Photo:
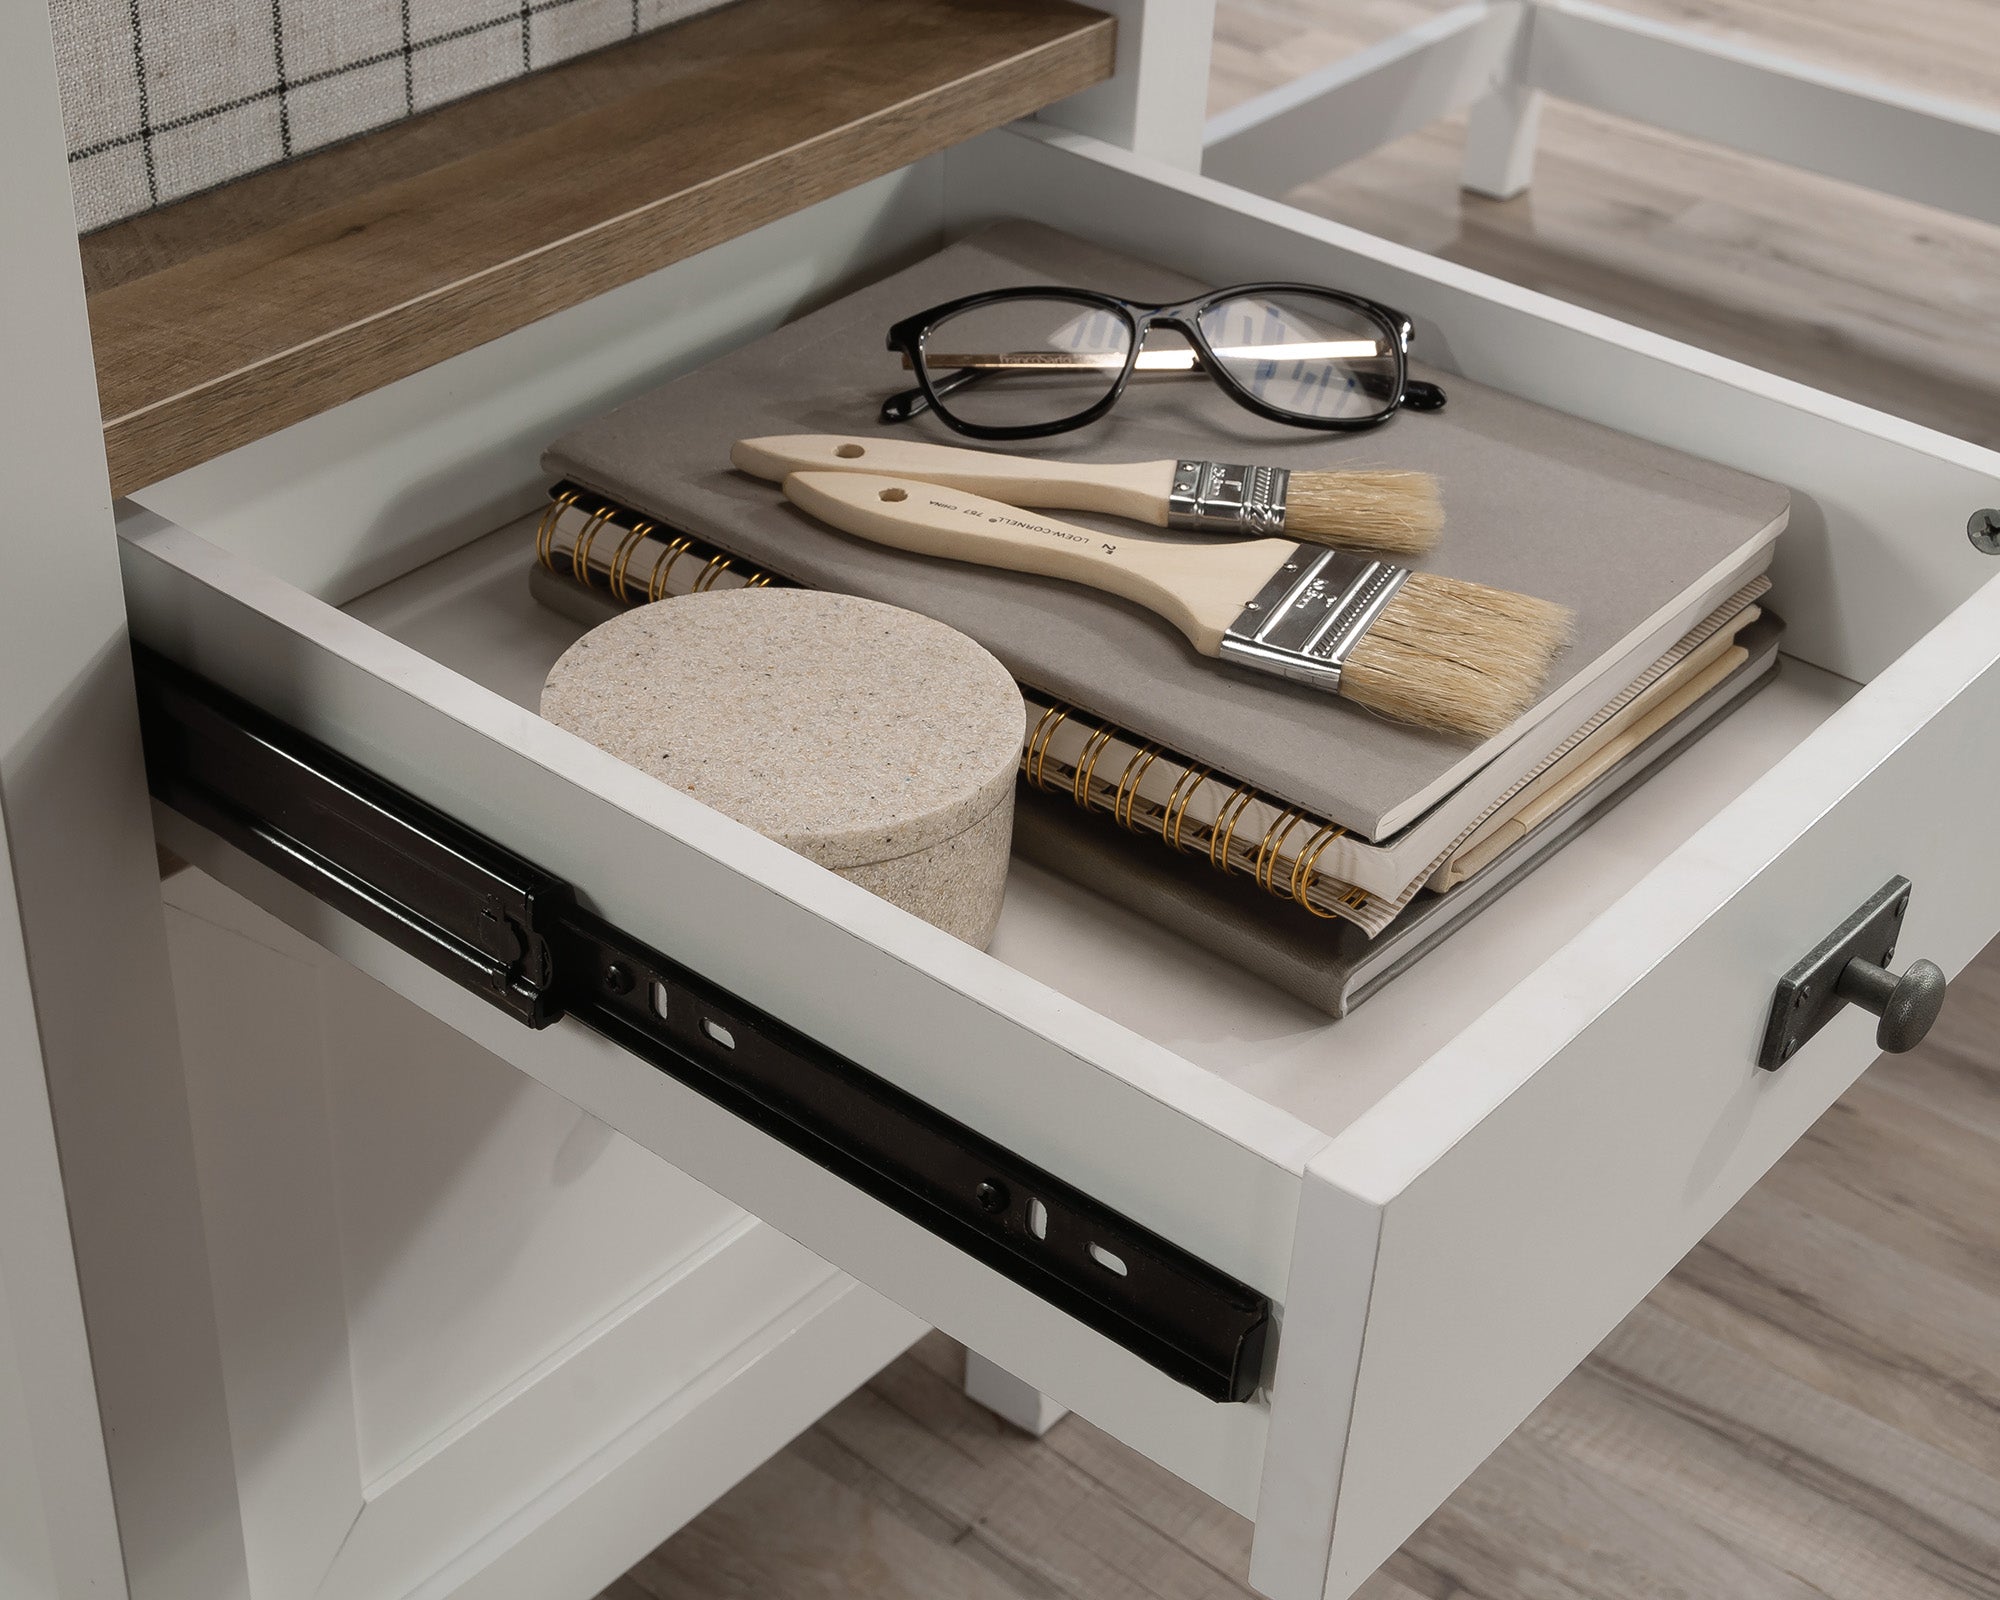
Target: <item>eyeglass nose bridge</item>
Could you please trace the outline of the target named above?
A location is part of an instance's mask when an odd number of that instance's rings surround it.
[[[1180,335],[1194,359],[1197,369],[1212,370],[1205,340],[1198,330],[1196,318],[1187,314],[1181,306],[1140,309],[1135,316],[1138,326],[1138,338],[1134,354],[1135,366],[1138,356],[1146,353],[1148,339],[1155,328],[1164,328]]]

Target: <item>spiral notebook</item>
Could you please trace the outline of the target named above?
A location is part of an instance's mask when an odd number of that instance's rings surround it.
[[[1099,894],[1153,924],[1197,944],[1334,1018],[1343,1017],[1500,899],[1538,866],[1775,676],[1783,623],[1767,614],[1745,628],[1705,682],[1638,727],[1638,736],[1611,761],[1592,771],[1479,865],[1478,870],[1441,892],[1427,887],[1373,938],[1352,923],[1319,921],[1279,909],[1246,877],[1191,873],[1142,836],[1096,825],[1063,799],[1024,787],[1016,797],[1015,854]]]
[[[1594,780],[1624,757],[1629,731],[1712,686],[1706,678],[1760,615],[1755,602],[1769,586],[1761,576],[1747,584],[1608,701],[1506,793],[1470,821],[1395,895],[1380,895],[1338,877],[1328,860],[1342,832],[1332,824],[1274,801],[1251,786],[1031,690],[1026,691],[1021,775],[1026,785],[1095,815],[1088,830],[1119,829],[1148,838],[1162,865],[1169,851],[1187,858],[1183,873],[1241,875],[1264,895],[1294,903],[1317,918],[1339,919],[1371,938],[1390,928],[1421,888],[1442,889],[1481,868],[1558,802],[1566,804],[1584,774]],[[774,579],[684,535],[669,535],[646,520],[572,487],[560,487],[537,523],[531,589],[545,605],[590,627],[629,605],[718,590],[769,585]]]
[[[838,534],[786,504],[775,487],[731,470],[728,448],[739,437],[797,433],[872,433],[880,401],[909,381],[883,339],[893,321],[972,290],[1039,282],[1100,288],[1134,297],[1173,300],[1203,287],[1183,275],[1027,222],[991,227],[570,430],[544,453],[549,473],[768,572],[918,610],[977,638],[1026,686],[1239,780],[1344,832],[1328,850],[1384,840],[1421,820],[1435,835],[1382,868],[1379,889],[1400,891],[1430,857],[1685,632],[1764,568],[1789,506],[1784,488],[1452,375],[1419,368],[1449,391],[1444,412],[1401,416],[1362,435],[1317,435],[1260,420],[1202,380],[1149,382],[1094,427],[1032,445],[1054,459],[1117,461],[1199,456],[1312,469],[1384,467],[1431,471],[1442,481],[1447,535],[1422,567],[1564,602],[1578,614],[1577,634],[1537,704],[1506,732],[1480,745],[1389,723],[1332,696],[1207,661],[1163,620],[1115,598],[1051,580],[907,554]],[[963,443],[929,418],[896,434]],[[1341,873],[1358,882],[1371,858],[1361,852]]]

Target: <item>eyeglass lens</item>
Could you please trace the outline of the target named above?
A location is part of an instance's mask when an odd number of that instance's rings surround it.
[[[1296,292],[1265,291],[1220,300],[1201,309],[1199,327],[1221,366],[1239,386],[1268,406],[1296,415],[1318,419],[1363,419],[1383,415],[1396,399],[1397,351],[1384,327],[1366,313],[1336,300]]]
[[[1055,298],[1017,298],[961,311],[932,325],[922,346],[926,372],[945,410],[969,424],[994,427],[1033,426],[1065,420],[1088,410],[1113,389],[1126,365],[1132,341],[1131,327],[1119,313],[1083,303]]]

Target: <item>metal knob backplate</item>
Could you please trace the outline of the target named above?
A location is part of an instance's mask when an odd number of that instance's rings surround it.
[[[1878,1016],[1877,1047],[1892,1054],[1911,1050],[1923,1039],[1941,1011],[1946,991],[1945,974],[1931,961],[1916,960],[1900,975],[1888,970],[1912,892],[1909,880],[1897,876],[1785,974],[1775,990],[1757,1065],[1771,1071],[1782,1065],[1850,1002]]]

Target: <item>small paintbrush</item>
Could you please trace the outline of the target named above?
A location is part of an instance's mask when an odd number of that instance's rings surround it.
[[[1569,631],[1570,612],[1551,602],[1331,549],[1269,538],[1201,545],[1109,536],[959,490],[878,475],[811,470],[786,477],[783,493],[804,511],[851,535],[909,551],[1072,581],[1122,596],[1162,616],[1182,631],[1200,653],[1327,691],[1395,719],[1446,732],[1488,736],[1502,730],[1531,705]]]
[[[1239,537],[1285,535],[1401,555],[1421,555],[1435,543],[1443,524],[1436,478],[1417,471],[1308,471],[1190,459],[1114,464],[1060,461],[894,439],[796,434],[741,440],[732,449],[732,463],[741,470],[777,483],[795,471],[830,470],[884,473],[982,494],[1021,506],[1106,513],[1158,527]]]

